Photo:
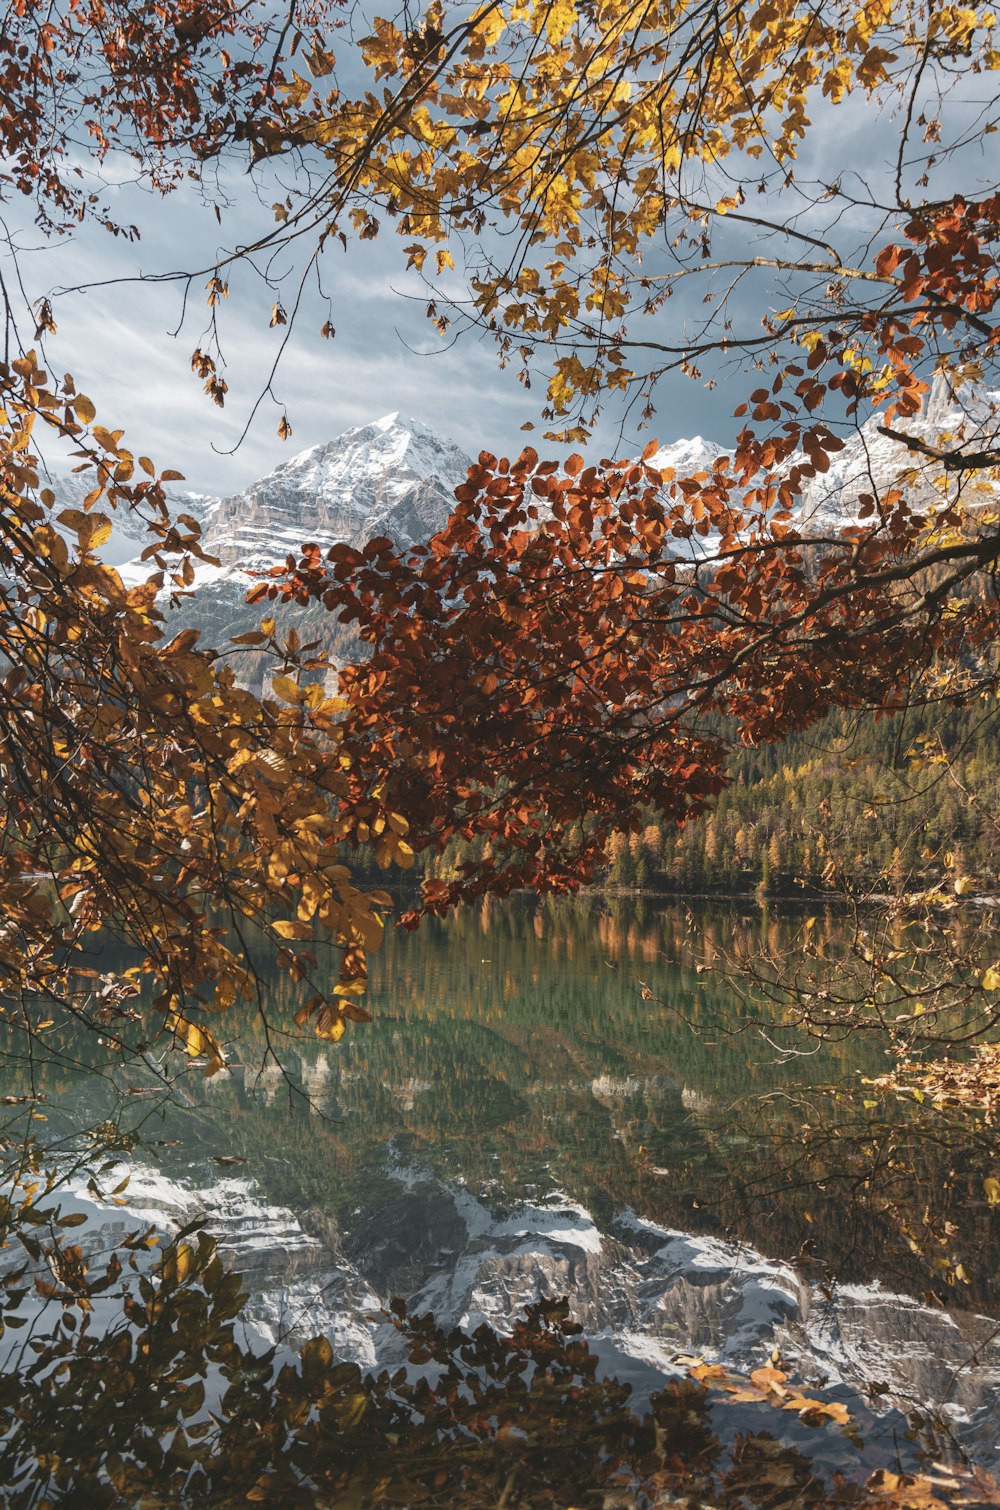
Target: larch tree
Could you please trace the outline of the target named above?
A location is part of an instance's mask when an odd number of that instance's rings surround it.
[[[35,195],[41,221],[103,210],[77,187],[78,153],[126,152],[163,188],[233,150],[260,164],[284,156],[298,171],[262,237],[204,268],[214,331],[233,266],[262,267],[270,322],[292,327],[306,279],[349,238],[400,232],[405,262],[428,280],[428,315],[446,335],[485,330],[526,385],[544,379],[546,441],[582,442],[609,395],[652,420],[658,380],[677,367],[697,383],[748,373],[735,451],[690,477],[660,472],[654,443],[624,461],[480,455],[444,532],[409,554],[377,539],[364,550],[311,548],[253,596],[321,602],[369,642],[371,657],[341,674],[341,699],[327,698],[313,654],[265,623],[253,642],[276,655],[275,697],[254,701],[219,657],[183,635],[167,642],[155,587],[189,585],[197,527],[162,515],[164,475],[100,426],[75,386],[50,382],[31,352],[9,360],[5,474],[11,522],[5,746],[11,981],[65,992],[79,932],[115,922],[162,984],[157,1003],[182,1024],[184,996],[220,1007],[255,990],[249,950],[209,918],[214,904],[273,940],[292,971],[315,975],[314,938],[333,935],[346,950],[339,997],[304,990],[303,1014],[336,1035],[361,984],[382,901],[359,898],[339,848],[374,839],[385,861],[476,840],[478,858],[425,892],[429,908],[519,885],[571,887],[591,873],[612,831],[643,826],[650,808],[680,822],[704,809],[724,786],[728,739],[774,740],[840,706],[891,709],[914,697],[965,698],[994,685],[997,609],[991,583],[1000,545],[989,488],[997,463],[992,406],[930,440],[915,421],[936,368],[960,404],[991,381],[1000,196],[977,145],[997,129],[995,18],[987,9],[920,3],[743,4],[502,0],[374,19],[359,51],[371,88],[339,82],[335,17],[323,6],[277,13],[191,5],[20,7],[9,38],[8,141],[24,158],[7,187]],[[874,414],[912,463],[908,475],[871,482],[848,529],[827,535],[805,530],[798,511],[804,489],[827,472],[848,431]],[[30,426],[39,420],[78,441],[97,481],[65,550],[31,463]],[[165,575],[137,596],[96,559],[100,504],[149,504],[162,516],[149,547]],[[856,119],[880,126],[866,175],[838,151],[838,124]],[[222,354],[210,338],[192,362],[216,403],[228,393]],[[300,256],[289,292],[266,251]],[[39,978],[23,974],[36,928],[43,940]],[[39,832],[36,815],[63,801],[68,818]],[[58,311],[41,304],[37,337],[51,333]]]

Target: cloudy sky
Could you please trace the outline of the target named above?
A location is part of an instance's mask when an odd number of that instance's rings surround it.
[[[525,421],[539,421],[544,385],[525,393],[512,369],[499,371],[494,346],[470,334],[449,348],[425,318],[426,288],[404,269],[403,240],[390,232],[377,241],[337,245],[324,257],[323,278],[330,309],[310,290],[303,301],[269,399],[251,417],[286,329],[268,326],[273,295],[247,266],[233,274],[221,326],[229,393],[224,411],[210,403],[189,366],[193,347],[206,344],[205,274],[187,286],[168,275],[210,266],[221,251],[247,245],[275,226],[271,204],[282,195],[279,166],[270,182],[255,182],[233,167],[211,199],[223,206],[220,219],[192,185],[162,199],[125,180],[108,190],[112,215],[142,227],[140,242],[112,237],[93,224],[48,245],[35,230],[8,220],[3,272],[8,289],[20,278],[28,301],[52,294],[58,330],[46,343],[45,358],[54,372],[70,371],[97,406],[101,422],[126,429],[126,444],[184,472],[192,490],[214,493],[235,492],[300,450],[393,410],[410,415],[454,438],[473,454],[482,448],[513,455],[527,439],[556,456],[566,448],[539,440],[544,423],[530,437],[520,430]],[[699,433],[725,444],[738,428],[731,414],[749,386],[743,375],[723,381],[714,392],[683,377],[663,380],[657,392],[657,412],[644,435],[610,403],[591,448],[592,454],[625,454],[655,436],[661,443]],[[825,113],[837,129],[830,133],[820,117],[796,167],[802,184],[884,172],[894,138],[891,121],[858,98]],[[866,235],[842,204],[833,206],[837,235],[854,248]],[[676,298],[660,318],[672,339],[697,310]],[[758,332],[762,307],[755,298],[740,314],[746,327]],[[284,444],[275,433],[285,411],[294,433]],[[336,339],[322,340],[318,329],[330,317]],[[22,332],[30,341],[31,321],[22,317]]]
[[[124,183],[110,192],[112,214],[141,224],[143,237],[135,244],[90,226],[48,245],[36,231],[8,226],[7,283],[14,244],[21,281],[30,299],[52,294],[58,333],[46,339],[45,360],[54,372],[70,372],[98,407],[100,422],[127,429],[126,444],[184,472],[192,489],[214,493],[235,491],[300,450],[393,410],[412,416],[458,440],[468,451],[514,452],[547,427],[538,422],[544,387],[525,393],[512,370],[500,371],[494,346],[472,334],[449,346],[426,319],[427,290],[405,267],[401,240],[394,235],[329,251],[322,272],[330,309],[310,291],[296,320],[274,384],[276,403],[266,398],[250,420],[286,329],[268,327],[274,295],[245,270],[232,276],[230,296],[219,311],[229,393],[223,411],[210,402],[190,367],[191,351],[203,341],[208,316],[203,275],[186,290],[183,281],[137,281],[209,265],[220,250],[249,242],[273,226],[268,189],[260,203],[248,180],[235,177],[225,186],[231,202],[220,223],[191,187],[162,200]],[[661,387],[657,417],[642,437],[631,420],[622,437],[620,412],[611,407],[594,440],[595,451],[627,452],[655,435],[663,441],[698,432],[725,440],[733,431],[734,395],[709,394],[702,385],[679,378]],[[284,444],[275,432],[285,409],[294,434]],[[318,332],[329,316],[337,333],[327,341]],[[535,435],[521,434],[526,421],[537,422]]]

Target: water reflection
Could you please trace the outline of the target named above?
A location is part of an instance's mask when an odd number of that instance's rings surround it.
[[[627,1207],[666,1227],[736,1235],[775,1257],[797,1259],[816,1279],[880,1280],[935,1301],[1000,1310],[996,1270],[998,1211],[983,1198],[983,1178],[996,1173],[997,1151],[991,1130],[947,1113],[872,1096],[862,1082],[885,1069],[884,1045],[874,1037],[841,1039],[801,1058],[777,1017],[762,1034],[757,1012],[726,977],[723,961],[750,946],[786,950],[798,921],[755,911],[653,907],[646,902],[582,900],[489,904],[410,934],[390,934],[377,961],[368,1002],[374,1019],[331,1047],[293,1029],[294,989],[285,976],[269,982],[267,1033],[258,1017],[229,1018],[231,1068],[209,1081],[188,1071],[170,1097],[160,1098],[151,1074],[136,1067],[89,1076],[73,1066],[96,1051],[86,1035],[63,1033],[64,1062],[33,1067],[54,1129],[122,1113],[171,1172],[190,1171],[217,1155],[244,1158],[267,1193],[296,1209],[316,1209],[344,1229],[381,1181],[386,1147],[421,1160],[432,1173],[511,1202],[555,1186],[605,1224]],[[835,952],[843,923],[832,913],[817,917],[813,937]],[[28,1069],[12,1059],[9,1078],[24,1088]]]
[[[253,1277],[252,1317],[265,1336],[326,1334],[366,1365],[379,1356],[378,1308],[396,1292],[452,1322],[498,1321],[539,1296],[569,1293],[578,1316],[607,1339],[616,1371],[667,1368],[674,1353],[707,1350],[753,1368],[777,1341],[813,1379],[835,1378],[901,1413],[931,1403],[942,1452],[959,1410],[964,1442],[989,1456],[991,1403],[1000,1391],[1000,1350],[991,1316],[998,1316],[998,1208],[986,1198],[984,1180],[1000,1172],[994,1133],[971,1119],[874,1094],[864,1083],[885,1069],[885,1045],[876,1036],[844,1037],[804,1056],[776,1010],[762,1032],[759,1009],[724,970],[732,955],[766,945],[777,957],[793,945],[801,919],[732,908],[698,909],[587,899],[493,904],[386,939],[367,1000],[374,1017],[333,1047],[294,1029],[294,992],[286,976],[267,981],[267,1026],[256,1014],[215,1019],[229,1029],[229,1069],[210,1080],[184,1061],[116,1060],[74,1025],[52,1025],[27,1063],[16,1036],[4,1043],[8,1093],[45,1097],[37,1130],[56,1143],[98,1123],[117,1126],[118,1148],[137,1145],[153,1212],[182,1221],[202,1209],[215,1225],[230,1260]],[[835,957],[844,929],[834,913],[818,915],[810,930],[820,949]]]

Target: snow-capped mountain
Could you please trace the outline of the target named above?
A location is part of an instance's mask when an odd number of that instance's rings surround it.
[[[121,508],[110,510],[105,503],[97,504],[95,512],[106,514],[111,520],[112,534],[101,550],[102,559],[112,566],[120,566],[129,562],[150,540],[148,530],[155,513]],[[95,488],[96,472],[89,467],[82,471],[71,470],[68,464],[53,461],[50,466],[42,471],[41,485],[50,488],[56,496],[55,515],[64,509],[80,509],[87,495]],[[210,499],[204,495],[168,487],[164,491],[167,505],[174,519],[184,512],[201,522]]]
[[[648,460],[649,466],[662,472],[672,471],[675,478],[680,479],[711,470],[715,460],[720,456],[733,454],[723,446],[698,436],[683,438],[662,446]]]
[[[456,444],[418,421],[391,413],[297,455],[245,489],[223,498],[196,499],[195,512],[203,527],[202,547],[220,564],[197,566],[192,591],[172,606],[171,622],[201,630],[204,643],[223,646],[232,636],[257,627],[263,610],[246,604],[246,594],[258,578],[254,575],[280,565],[311,541],[325,549],[341,541],[357,546],[384,535],[403,548],[429,537],[444,525],[454,506],[454,490],[465,478],[471,461]],[[316,625],[334,653],[355,653],[353,642],[340,644],[335,623],[326,616]],[[135,558],[119,569],[128,584],[144,579],[154,567]],[[300,610],[277,610],[279,621],[292,612],[301,631],[302,617]],[[251,682],[256,674],[246,660],[242,671]]]
[[[205,548],[220,564],[197,567],[193,590],[173,610],[181,623],[202,629],[205,642],[222,646],[231,635],[256,627],[261,612],[244,602],[257,573],[279,565],[310,541],[326,548],[339,541],[361,546],[376,536],[387,536],[405,549],[442,528],[454,505],[454,489],[464,481],[471,460],[455,443],[416,420],[390,414],[297,455],[242,491],[217,499],[189,493],[177,496],[177,506],[203,521]],[[900,486],[927,507],[942,499],[943,465],[926,450],[993,450],[1000,439],[1000,396],[943,372],[936,379],[921,414],[895,427],[911,441],[908,445],[881,432],[882,414],[875,414],[847,438],[844,450],[831,454],[829,469],[807,483],[798,510],[801,523],[811,533],[833,534],[857,520],[861,498]],[[649,461],[678,480],[710,470],[717,459],[732,452],[697,435],[664,444]],[[1000,484],[983,472],[947,474],[947,496],[961,488],[970,504],[998,495]],[[709,536],[694,538],[689,547],[710,561],[718,542]],[[135,559],[121,568],[126,581],[139,580],[153,568]],[[336,655],[355,653],[356,645],[338,642],[327,647]],[[121,520],[123,531],[141,530],[140,520]],[[324,621],[323,638],[337,630]],[[66,502],[78,479],[70,478]],[[118,537],[112,546],[123,560]]]
[[[390,414],[303,452],[242,492],[210,503],[205,510],[205,548],[226,566],[259,571],[279,563],[309,540],[327,546],[340,540],[359,545],[384,534],[404,546],[426,538],[442,525],[454,505],[453,491],[464,479],[471,462],[458,446],[417,421]]]
[[[947,490],[942,490],[943,463],[929,452],[994,452],[1000,449],[1000,392],[987,391],[972,381],[957,381],[954,373],[943,371],[937,374],[920,413],[912,418],[896,420],[890,428],[910,441],[910,445],[883,432],[885,417],[878,411],[845,438],[844,450],[830,454],[828,470],[807,481],[797,510],[800,524],[811,533],[835,533],[858,520],[861,498],[867,495],[882,499],[894,487],[904,488],[907,498],[929,508],[955,498],[959,486],[965,503],[973,505],[998,496],[1000,482],[981,472],[948,474]],[[661,471],[670,470],[676,480],[711,470],[716,459],[734,452],[697,436],[664,445],[649,460],[649,465]],[[711,541],[701,541],[700,553],[711,554]]]

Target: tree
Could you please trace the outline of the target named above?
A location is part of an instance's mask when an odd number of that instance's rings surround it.
[[[0,119],[0,145],[6,165],[0,180],[0,199],[17,193],[33,199],[39,225],[48,232],[64,230],[87,216],[96,216],[110,232],[138,237],[139,229],[120,224],[111,213],[98,170],[109,156],[130,161],[136,174],[163,194],[186,178],[201,180],[206,166],[242,142],[252,141],[273,113],[275,93],[288,87],[287,69],[297,51],[312,57],[321,40],[316,28],[332,24],[326,0],[294,0],[285,8],[248,7],[233,0],[172,0],[168,6],[153,0],[72,0],[57,8],[38,0],[19,0],[6,17],[0,44],[4,107]]]
[[[915,677],[939,673],[934,695],[960,698],[991,682],[998,607],[991,597],[954,607],[956,591],[997,555],[997,540],[989,533],[926,542],[928,516],[904,510],[892,529],[860,526],[816,546],[784,516],[753,521],[730,503],[726,468],[700,483],[693,505],[723,536],[718,556],[706,567],[693,567],[677,551],[692,532],[687,494],[665,497],[660,475],[641,462],[586,468],[581,457],[571,458],[561,475],[529,449],[512,463],[484,456],[472,472],[447,530],[403,556],[382,539],[361,551],[339,546],[254,589],[257,598],[315,598],[358,628],[373,654],[341,675],[348,705],[342,730],[356,773],[407,799],[417,845],[438,844],[457,832],[489,835],[499,849],[464,887],[440,894],[445,904],[497,882],[503,866],[511,884],[573,881],[597,856],[612,827],[637,826],[650,806],[679,821],[701,810],[724,783],[727,734],[709,716],[724,713],[747,743],[778,739],[838,706],[891,708],[912,697]],[[940,567],[948,574],[931,588],[928,574]]]
[[[293,632],[279,641],[273,624],[245,637],[243,646],[261,647],[273,661],[272,694],[262,701],[240,687],[235,671],[191,632],[168,632],[162,597],[184,592],[203,553],[193,518],[169,519],[163,488],[179,476],[126,447],[122,432],[98,424],[95,407],[70,378],[51,379],[34,349],[11,354],[19,333],[7,299],[7,359],[0,366],[0,662],[0,781],[0,890],[4,915],[0,959],[4,1017],[33,1037],[44,1032],[54,1004],[74,1011],[122,1046],[139,984],[150,986],[153,1019],[131,1034],[140,1053],[160,1023],[213,1072],[223,1060],[210,1015],[257,995],[256,959],[267,950],[302,984],[299,1018],[335,1040],[361,1009],[366,953],[380,938],[385,894],[359,892],[342,860],[344,840],[373,837],[383,861],[410,862],[405,820],[373,795],[360,808],[349,802],[338,722],[341,704],[324,691],[324,664]],[[329,13],[325,5],[294,5],[277,13],[237,5],[73,4],[55,8],[29,2],[14,8],[0,42],[4,70],[3,136],[9,165],[0,192],[32,195],[44,229],[92,213],[117,234],[77,155],[99,166],[108,153],[126,154],[162,193],[264,128],[297,50],[313,56],[320,40],[302,31]],[[132,510],[148,522],[152,577],[131,591],[97,554],[112,530],[106,510]],[[39,435],[60,438],[91,485],[79,508],[60,509],[41,477],[35,450]],[[128,947],[128,968],[108,979],[93,965],[93,943],[110,937]],[[309,946],[314,937],[342,948],[334,972]],[[36,336],[55,330],[50,307],[41,307]]]
[[[429,284],[428,316],[450,336],[472,326],[488,332],[528,386],[541,368],[548,418],[567,423],[546,438],[581,440],[608,394],[621,393],[651,416],[656,381],[673,368],[715,383],[719,366],[773,371],[781,381],[762,383],[751,401],[756,422],[781,421],[784,430],[745,454],[766,467],[804,447],[807,466],[836,422],[870,400],[901,420],[915,414],[928,361],[992,359],[992,259],[999,200],[969,143],[970,115],[983,135],[996,130],[996,100],[988,88],[998,60],[993,12],[931,3],[805,3],[640,5],[631,0],[492,0],[473,11],[432,0],[422,13],[377,20],[360,52],[379,88],[351,95],[320,82],[335,60],[318,55],[258,138],[260,154],[297,153],[302,171],[275,211],[277,223],[264,244],[305,249],[305,275],[349,233],[372,239],[390,225],[404,240],[405,258]],[[830,138],[857,128],[849,107],[860,98],[881,129],[864,167],[829,147]],[[954,482],[979,462],[958,444],[946,462]],[[244,255],[238,250],[215,266],[217,277]]]
[[[790,278],[845,284],[773,316],[743,350],[781,370],[750,398],[755,426],[780,420],[789,375],[797,402],[778,436],[743,431],[735,463],[692,478],[666,478],[645,458],[601,466],[481,457],[443,534],[405,557],[381,540],[362,551],[311,549],[260,594],[322,604],[358,624],[373,653],[328,696],[322,655],[267,619],[235,648],[265,649],[274,662],[273,696],[252,697],[231,664],[188,633],[170,634],[158,591],[184,592],[202,550],[193,520],[167,516],[164,472],[104,426],[72,380],[54,381],[31,349],[3,363],[0,687],[2,970],[7,1015],[37,1036],[54,1001],[123,1038],[135,981],[155,982],[154,1011],[211,1072],[222,1060],[207,1014],[256,997],[255,951],[271,948],[303,991],[298,1018],[335,1040],[353,1016],[387,898],[354,886],[342,850],[371,842],[384,863],[470,841],[474,859],[426,889],[428,908],[529,883],[557,890],[587,877],[613,832],[638,832],[651,808],[680,823],[707,807],[726,781],[727,740],[775,738],[839,706],[893,707],[929,676],[927,696],[960,697],[993,684],[996,604],[982,588],[1000,551],[990,515],[968,518],[961,481],[994,465],[991,446],[961,437],[931,458],[949,485],[933,499],[874,491],[860,524],[838,539],[807,539],[790,513],[802,484],[825,469],[839,442],[820,405],[882,403],[890,429],[916,414],[925,355],[992,360],[994,203],[989,197],[903,207],[912,218],[869,266],[853,268],[814,243],[800,259],[763,259]],[[987,22],[975,12],[816,12],[773,0],[761,12],[576,10],[560,2],[532,8],[489,6],[447,28],[438,8],[405,32],[383,24],[367,50],[376,68],[400,75],[390,100],[321,98],[290,68],[296,11],[263,36],[238,8],[16,7],[11,32],[7,142],[22,151],[14,186],[36,193],[43,223],[98,207],[75,188],[68,123],[90,116],[97,155],[123,148],[156,167],[160,188],[231,146],[328,153],[335,182],[318,202],[325,246],[345,213],[371,235],[377,205],[399,211],[414,261],[449,266],[443,238],[509,213],[527,252],[474,282],[474,309],[526,363],[554,337],[548,405],[560,416],[607,386],[648,392],[664,363],[628,370],[628,302],[655,317],[701,263],[633,279],[621,259],[679,214],[679,253],[707,251],[716,221],[747,224],[738,193],[700,203],[677,173],[771,144],[783,193],[809,90],[903,89],[903,163],[924,80],[962,60]],[[469,1491],[471,1432],[482,1438],[483,1500],[507,1496],[497,1421],[512,1401],[492,1380],[481,1408],[473,1363],[539,1393],[555,1377],[553,1412],[607,1410],[577,1471],[586,1497],[622,1462],[605,1448],[619,1431],[626,1470],[656,1435],[623,1412],[615,1385],[594,1386],[592,1358],[539,1313],[506,1345],[413,1328],[417,1357],[443,1366],[434,1385],[380,1382],[367,1390],[318,1343],[275,1379],[231,1342],[235,1296],[208,1244],[173,1248],[107,1338],[90,1332],[75,1284],[82,1255],[57,1243],[55,1298],[69,1317],[18,1391],[18,1428],[4,1443],[30,1504],[43,1458],[60,1498],[78,1497],[83,1469],[108,1494],[232,1475],[241,1493],[307,1496],[306,1474],[333,1492],[390,1464],[409,1492],[414,1468],[395,1428],[426,1424],[434,1495],[444,1479]],[[132,591],[96,555],[109,530],[104,505],[150,514],[154,578]],[[151,1355],[170,1388],[151,1414],[114,1411],[117,1454],[78,1432],[82,1376],[91,1420],[104,1426],[105,1379],[148,1380]],[[81,508],[58,512],[34,465],[34,429],[68,439],[94,483]],[[199,1412],[206,1325],[231,1388],[226,1413],[186,1435],[177,1422]],[[86,946],[109,931],[131,947],[133,962],[115,981],[96,981]],[[740,1474],[720,1486],[712,1458],[694,1491],[741,1502],[757,1480],[749,1447]],[[757,1394],[809,1416],[824,1410],[765,1368]],[[214,401],[227,392],[215,351],[198,351],[195,364]],[[649,1465],[668,1494],[690,1485],[667,1454]],[[202,49],[235,32],[236,62],[209,63]],[[175,1336],[160,1302],[178,1290],[188,1323]],[[313,75],[325,78],[332,62],[320,35],[306,49]],[[910,49],[910,16],[924,31],[898,70],[884,31]],[[343,950],[334,987],[316,946],[327,939]],[[565,1485],[566,1430],[550,1445],[556,1481]],[[542,270],[527,263],[549,239],[559,262]],[[774,220],[772,230],[799,245],[814,234]],[[213,309],[226,291],[222,266],[208,278]],[[695,370],[688,340],[663,354]],[[699,344],[732,347],[724,322]],[[53,310],[41,306],[38,339],[53,331]],[[310,206],[283,208],[299,229]],[[764,270],[745,255],[732,276]],[[43,1370],[59,1359],[58,1392]]]
[[[21,817],[10,825],[15,889],[38,853],[69,901],[78,876],[121,875],[114,897],[89,880],[77,905],[87,927],[140,914],[143,955],[170,1009],[221,967],[220,1004],[253,988],[248,946],[231,953],[199,901],[193,926],[158,895],[168,874],[267,933],[266,910],[291,887],[295,916],[278,920],[290,944],[329,930],[348,948],[344,989],[358,987],[380,904],[360,905],[334,846],[378,840],[383,860],[472,843],[457,879],[429,883],[427,907],[519,886],[572,887],[592,872],[615,829],[636,831],[652,808],[678,823],[703,811],[725,784],[729,742],[774,740],[838,707],[892,709],[916,695],[954,700],[994,684],[997,617],[990,581],[1000,548],[992,510],[971,507],[970,479],[991,476],[996,459],[988,407],[951,438],[927,437],[914,422],[935,361],[960,401],[969,399],[994,362],[995,255],[1000,199],[989,184],[956,194],[953,180],[977,173],[966,147],[969,76],[988,80],[997,65],[991,14],[934,5],[812,8],[785,0],[758,9],[511,3],[448,12],[435,1],[417,23],[377,22],[362,57],[387,88],[351,98],[325,83],[335,64],[321,9],[248,34],[242,11],[185,9],[141,99],[118,51],[141,63],[147,38],[116,13],[72,7],[53,31],[31,5],[21,15],[59,66],[40,70],[21,34],[11,99],[46,122],[25,149],[40,171],[20,185],[65,208],[66,90],[80,89],[99,157],[111,147],[162,163],[158,186],[232,148],[259,160],[295,152],[304,171],[257,247],[308,247],[308,269],[351,229],[364,239],[393,219],[412,265],[443,277],[470,232],[467,316],[495,333],[503,360],[547,361],[549,415],[573,422],[548,436],[582,435],[603,392],[651,397],[656,379],[676,363],[694,377],[711,354],[764,371],[734,453],[693,476],[662,475],[647,452],[621,462],[480,457],[445,532],[407,556],[376,540],[364,551],[307,549],[290,572],[253,595],[321,603],[357,628],[373,655],[341,675],[343,705],[304,683],[316,648],[254,636],[279,659],[278,701],[253,702],[213,654],[184,639],[164,647],[153,604],[126,622],[111,656],[76,626],[84,605],[51,615],[69,580],[118,612],[115,583],[89,555],[105,526],[69,520],[83,556],[61,563],[30,464],[10,463],[21,541],[10,557],[23,599],[11,617],[13,640],[35,635],[7,695],[41,705],[47,744],[21,773],[17,718],[8,743],[12,790],[26,813],[42,791],[62,794],[78,752],[76,702],[52,744],[48,708],[71,686],[69,645],[81,644],[89,665],[125,665],[124,679],[94,704],[115,736],[95,768],[110,809],[74,790],[56,849]],[[853,526],[833,538],[803,529],[794,509],[844,443],[837,431],[875,410],[912,465],[908,479],[873,480]],[[841,110],[859,93],[871,109],[896,104],[901,122],[883,174],[863,193],[834,170],[812,191],[796,178],[795,158],[812,140],[808,109]],[[88,400],[43,382],[37,357],[10,364],[10,458],[22,456],[32,412],[76,440],[93,418]],[[141,503],[119,432],[94,431],[98,485],[113,503]],[[194,722],[174,786],[143,768],[161,759],[171,709],[217,708]],[[19,905],[18,962],[37,910],[66,959],[72,928],[32,881]],[[134,635],[157,665],[196,679],[150,713],[147,679],[135,685]],[[670,302],[707,277],[705,313],[696,332],[671,333]],[[195,528],[157,526],[162,563],[198,549]],[[218,349],[208,344],[194,364],[217,403],[227,391]],[[213,323],[240,249],[207,270]],[[843,210],[863,211],[862,249],[840,247]],[[228,30],[243,40],[215,66],[203,50]],[[761,316],[759,334],[734,327],[736,296]],[[97,84],[64,73],[69,54],[94,65]],[[164,819],[176,804],[191,809],[191,832]],[[205,732],[220,723],[242,731],[232,746]],[[102,818],[98,841],[83,818],[88,801]],[[289,67],[297,48],[314,83]],[[314,969],[288,947],[289,969]],[[515,251],[498,261],[505,227]]]
[[[651,444],[641,462],[542,462],[531,448],[508,460],[482,456],[447,532],[405,562],[380,545],[363,558],[340,552],[327,568],[306,560],[281,593],[318,596],[376,647],[370,667],[345,678],[360,755],[430,810],[421,842],[480,829],[533,856],[517,880],[574,879],[587,870],[617,815],[635,823],[645,802],[680,820],[719,791],[725,740],[706,731],[705,714],[733,715],[743,740],[775,739],[839,706],[899,706],[933,666],[933,697],[957,697],[990,683],[997,620],[989,581],[998,553],[995,518],[973,484],[995,473],[992,410],[976,399],[995,359],[994,267],[1000,200],[964,147],[971,95],[997,68],[992,13],[929,4],[807,7],[790,0],[757,8],[497,3],[472,13],[432,4],[419,21],[378,22],[362,53],[386,91],[349,98],[316,82],[286,100],[266,150],[320,153],[324,172],[279,207],[274,239],[302,241],[311,214],[325,217],[315,258],[349,225],[368,238],[387,220],[407,239],[407,260],[433,278],[448,277],[464,247],[467,288],[452,316],[492,331],[503,359],[547,366],[548,417],[575,421],[547,439],[584,436],[590,409],[615,390],[649,399],[663,372],[716,358],[770,374],[751,391],[734,454],[689,477],[658,474]],[[828,472],[843,436],[874,411],[898,445],[896,473],[859,488],[857,524],[835,539],[802,528],[795,513],[805,489]],[[869,111],[896,108],[899,123],[867,185],[836,160],[817,182],[803,181],[795,160],[814,144],[810,110],[833,119],[860,95]],[[953,436],[927,438],[917,418],[935,363],[969,419]],[[588,812],[601,820],[574,852],[550,864],[561,830]],[[696,324],[678,332],[670,312],[695,283],[706,301]],[[477,734],[470,784],[457,719]],[[995,130],[995,100],[978,98],[984,132]],[[392,774],[394,723],[409,769]],[[445,299],[435,293],[429,313],[445,323]],[[758,331],[736,323],[756,308]]]

